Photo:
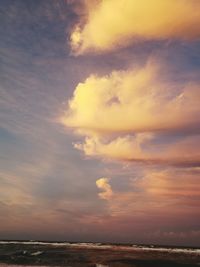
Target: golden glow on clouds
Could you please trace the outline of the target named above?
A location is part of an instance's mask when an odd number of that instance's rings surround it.
[[[67,126],[81,130],[84,132],[95,132],[99,134],[117,132],[121,133],[165,130],[184,127],[200,121],[198,115],[200,110],[199,103],[200,94],[198,84],[186,84],[185,88],[174,88],[174,85],[169,82],[164,83],[160,81],[158,69],[161,67],[158,63],[149,62],[145,67],[138,69],[132,69],[125,71],[119,71],[113,72],[109,75],[102,77],[92,75],[83,82],[78,84],[74,92],[73,96],[69,102],[69,109],[66,115],[62,120]]]
[[[28,6],[8,4],[3,14],[5,23],[11,31],[6,31],[5,40],[0,47],[0,51],[4,64],[2,75],[6,78],[0,87],[2,114],[1,126],[3,131],[1,136],[2,168],[0,175],[0,233],[2,238],[60,239],[67,238],[95,241],[129,241],[133,240],[153,242],[153,238],[145,238],[146,233],[162,232],[173,233],[175,243],[180,238],[176,231],[190,232],[196,236],[196,245],[200,239],[200,231],[195,231],[200,217],[199,207],[200,201],[199,194],[200,160],[200,105],[199,45],[200,21],[200,0],[67,0],[55,1],[55,5],[41,5],[31,5],[38,15],[38,19],[29,15]],[[73,153],[71,144],[72,136],[66,136],[55,122],[55,115],[59,113],[64,106],[61,102],[64,95],[68,96],[75,82],[77,82],[62,121],[66,127],[76,133],[74,147],[80,151]],[[71,43],[73,51],[71,55],[66,54],[62,32],[65,24],[68,35],[69,26],[77,20],[71,32]],[[26,47],[22,42],[16,42],[16,36],[30,32]],[[133,44],[127,49],[123,48],[117,54],[115,49]],[[38,20],[42,29],[33,27]],[[94,160],[80,160],[83,155]],[[49,34],[58,37],[53,40],[49,39]],[[166,236],[157,241],[167,242]],[[39,40],[40,45],[35,45],[34,40]],[[93,54],[108,52],[103,56]],[[73,53],[82,57],[72,58]],[[67,83],[66,93],[62,87]],[[20,26],[25,26],[22,33]],[[189,244],[187,237],[184,244]],[[169,64],[164,63],[163,56]],[[34,53],[28,53],[31,48]],[[97,159],[103,159],[99,164]]]
[[[125,70],[113,71],[105,76],[91,75],[85,80],[77,85],[69,102],[68,109],[62,119],[62,123],[66,126],[73,129],[75,133],[83,137],[82,141],[74,143],[74,147],[84,152],[86,156],[97,157],[105,159],[130,162],[139,163],[145,163],[140,170],[129,179],[129,187],[127,191],[113,190],[109,182],[109,178],[101,178],[96,181],[96,186],[102,191],[97,195],[102,199],[107,200],[107,205],[111,218],[120,218],[124,219],[130,217],[139,218],[139,226],[143,217],[146,224],[146,215],[157,214],[158,210],[161,222],[163,217],[176,218],[178,212],[182,216],[195,213],[199,201],[197,197],[199,188],[197,178],[199,176],[200,154],[197,144],[200,143],[199,131],[200,119],[200,84],[197,78],[187,80],[179,77],[158,57],[149,57],[144,66],[130,68]],[[71,34],[71,46],[73,51],[77,56],[91,51],[95,53],[110,51],[139,41],[143,42],[147,40],[169,40],[173,39],[190,40],[198,39],[200,35],[200,13],[199,15],[200,1],[190,0],[104,0],[91,2],[86,8],[86,15],[81,17]],[[128,170],[134,167],[128,164]],[[184,209],[188,205],[190,209]],[[137,66],[137,62],[132,63]],[[128,173],[123,176],[128,177]]]
[[[72,49],[75,53],[80,54],[87,52],[88,50],[101,51],[110,50],[121,46],[125,46],[132,42],[136,42],[138,38],[147,39],[160,39],[158,40],[176,38],[187,39],[200,38],[200,30],[199,26],[200,22],[200,16],[199,12],[200,6],[200,2],[193,0],[139,0],[101,0],[97,5],[96,1],[90,2],[90,5],[86,5],[86,23],[83,25],[77,25],[71,35],[71,43]]]
[[[130,136],[118,137],[109,141],[105,138],[87,137],[83,144],[79,143],[74,145],[77,149],[84,151],[85,154],[89,156],[93,156],[117,160],[125,161],[129,161],[148,164],[156,164],[178,166],[183,166],[183,167],[200,165],[200,154],[199,150],[195,144],[200,143],[200,138],[192,136],[184,139],[175,143],[165,145],[163,144],[153,144],[154,138],[149,138],[149,134],[138,134],[134,136]],[[156,135],[155,138],[156,141]]]
[[[102,190],[104,191],[100,193],[99,192],[99,197],[103,199],[109,200],[112,197],[113,193],[112,189],[109,183],[109,179],[107,178],[101,178],[97,180],[96,183],[97,187]]]
[[[78,143],[74,144],[76,149],[83,150],[86,155],[107,158],[123,160],[178,165],[194,165],[199,164],[200,156],[196,149],[195,142],[199,141],[198,137],[187,139],[168,146],[158,145],[154,147],[158,148],[153,151],[151,142],[156,138],[156,133],[163,132],[183,131],[199,125],[200,120],[198,115],[200,111],[199,101],[200,97],[199,87],[199,83],[189,83],[181,86],[169,81],[162,82],[160,77],[159,70],[163,64],[151,60],[143,68],[112,72],[109,76],[100,77],[92,75],[83,82],[78,84],[72,97],[69,102],[69,108],[62,121],[66,126],[74,128],[77,133],[86,137],[84,143]],[[188,153],[183,154],[179,152],[184,150]]]

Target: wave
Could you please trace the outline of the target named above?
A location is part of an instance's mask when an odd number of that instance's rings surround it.
[[[34,245],[55,246],[62,246],[78,248],[98,249],[102,249],[123,250],[131,250],[135,251],[137,250],[161,252],[179,253],[196,254],[200,254],[200,249],[198,248],[179,248],[161,247],[153,246],[129,245],[116,245],[112,244],[96,243],[88,243],[82,242],[78,243],[62,242],[52,242],[34,241],[30,240],[32,241],[0,241],[0,244],[15,244]]]

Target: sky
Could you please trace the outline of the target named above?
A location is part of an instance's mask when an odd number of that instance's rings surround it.
[[[1,0],[0,9],[0,239],[21,239],[99,242],[114,242],[200,246],[200,114],[200,2],[196,0],[70,0]]]

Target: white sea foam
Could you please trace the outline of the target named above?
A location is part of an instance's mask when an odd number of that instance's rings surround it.
[[[191,253],[200,254],[200,249],[184,248],[173,248],[157,247],[134,247],[134,249],[149,251],[156,251],[165,252],[180,253]]]
[[[39,251],[31,253],[32,256],[37,256],[43,254],[43,251]]]

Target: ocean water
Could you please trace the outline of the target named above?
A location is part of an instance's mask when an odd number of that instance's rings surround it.
[[[148,245],[120,244],[90,243],[53,242],[29,241],[0,241],[0,267],[38,266],[43,267],[55,266],[76,267],[88,266],[89,267],[127,267],[131,266],[136,267],[194,267],[200,266],[200,248],[174,247]]]
[[[168,247],[170,246],[165,247],[152,245],[139,245],[129,244],[125,245],[121,244],[115,244],[95,243],[91,243],[79,242],[81,243],[75,242],[77,243],[69,242],[53,242],[33,241],[0,241],[0,245],[6,244],[9,245],[37,245],[44,246],[63,247],[63,246],[67,247],[82,248],[86,248],[91,249],[89,248],[102,249],[123,250],[138,251],[136,250],[142,251],[140,250],[147,251],[160,251],[165,252],[178,253],[195,254],[200,255],[200,248],[196,248],[176,247]]]

